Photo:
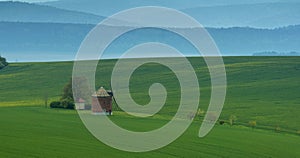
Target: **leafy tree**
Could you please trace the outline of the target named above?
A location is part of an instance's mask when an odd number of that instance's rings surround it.
[[[203,117],[205,113],[205,111],[199,108],[197,112],[197,114],[199,117]]]
[[[70,81],[64,86],[63,90],[63,94],[61,100],[71,100],[69,101],[74,100],[73,97],[72,84],[72,80],[68,80]]]
[[[47,108],[48,104],[48,94],[47,91],[44,95],[44,100],[45,108]]]
[[[257,122],[255,121],[249,121],[249,123],[250,127],[255,128],[257,126]]]
[[[63,90],[63,94],[61,100],[60,98],[61,106],[64,107],[66,109],[74,109],[75,105],[74,106],[74,101],[72,87],[72,79],[70,79],[68,83],[64,86]]]
[[[0,55],[0,69],[1,69],[7,66],[8,64],[5,58]]]
[[[86,78],[80,77],[75,77],[77,78],[70,79],[68,83],[65,86],[63,90],[63,94],[61,99],[64,99],[77,101],[81,98],[85,100],[88,100],[91,95],[91,91],[88,85],[88,82]],[[73,85],[72,84],[72,80],[74,84]],[[73,90],[73,86],[74,85],[75,86]],[[74,96],[73,94],[74,92]]]
[[[82,99],[86,101],[86,103],[90,103],[90,98],[93,92],[89,86],[88,81],[85,77],[74,77],[73,80],[73,86],[72,84],[74,96],[75,97],[74,100],[77,101],[80,99]]]
[[[237,119],[238,118],[234,115],[231,115],[229,118],[229,124],[232,126],[235,122]]]
[[[279,132],[277,133],[281,132],[281,128],[278,126],[275,127],[275,132]]]
[[[50,107],[53,108],[61,108],[70,109],[74,109],[75,106],[73,97],[72,86],[72,80],[71,80],[64,86],[63,91],[63,93],[61,98],[60,101],[57,101],[51,102]]]

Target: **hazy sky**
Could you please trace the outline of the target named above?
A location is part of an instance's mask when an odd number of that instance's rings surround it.
[[[29,2],[41,2],[52,1],[54,0],[13,0],[16,1]],[[10,1],[8,0],[0,0],[1,1]]]

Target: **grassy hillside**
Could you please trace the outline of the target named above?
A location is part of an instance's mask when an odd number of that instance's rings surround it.
[[[25,63],[11,64],[0,72],[0,78],[1,85],[0,89],[1,93],[0,98],[1,101],[0,106],[39,106],[44,103],[42,103],[46,94],[51,98],[55,99],[59,97],[61,93],[62,88],[71,77],[72,64],[70,61],[65,63]]]
[[[300,72],[299,57],[225,57],[228,82],[227,97],[222,118],[226,119],[232,114],[236,115],[239,122],[246,123],[250,120],[257,120],[258,124],[274,127],[279,125],[283,128],[294,130],[300,130],[298,123],[300,119],[297,112],[299,108],[300,102],[299,94],[300,88]],[[44,104],[44,98],[46,94],[51,100],[57,99],[61,94],[63,86],[67,83],[71,76],[73,63],[71,62],[60,62],[58,63],[19,63],[11,64],[0,72],[0,93],[0,106],[40,106]],[[140,105],[149,102],[148,89],[151,84],[155,82],[160,82],[165,85],[170,93],[167,103],[173,109],[171,105],[176,105],[178,102],[178,82],[172,72],[163,66],[154,64],[150,65],[148,64],[138,69],[132,76],[132,89],[133,97]],[[201,88],[201,98],[202,102],[200,106],[206,107],[210,97],[210,80],[206,66],[203,60],[199,58],[191,58],[190,60],[196,70]],[[114,64],[114,60],[102,61],[98,67],[97,72],[97,86],[108,86],[110,73]]]
[[[21,155],[27,157],[81,157],[85,156],[90,157],[108,156],[115,157],[173,157],[177,156],[188,157],[238,157],[245,155],[252,157],[300,157],[298,149],[300,138],[295,132],[300,130],[299,122],[300,88],[300,57],[225,57],[225,62],[227,71],[228,83],[227,96],[221,118],[227,121],[230,115],[236,115],[238,125],[231,127],[227,125],[222,126],[218,125],[205,139],[196,138],[201,121],[198,117],[193,124],[184,135],[169,146],[159,150],[142,154],[126,153],[110,148],[95,140],[84,127],[75,111],[45,109],[44,104],[44,98],[46,94],[50,100],[58,99],[62,91],[62,87],[67,83],[71,76],[73,63],[69,62],[43,63],[14,63],[0,71],[0,126],[5,127],[0,130],[0,149],[0,157],[15,157]],[[147,64],[136,70],[131,79],[131,90],[133,98],[140,104],[145,104],[149,102],[148,89],[153,82],[161,82],[169,92],[166,105],[158,115],[150,118],[142,119],[133,118],[117,111],[111,119],[118,124],[125,128],[135,130],[145,130],[157,128],[164,124],[177,108],[179,92],[178,82],[172,72],[165,67],[157,64]],[[201,96],[200,107],[206,109],[210,96],[210,81],[207,68],[202,58],[189,58],[196,71],[201,89]],[[97,86],[108,86],[110,73],[116,60],[107,60],[100,63],[96,73]],[[257,120],[258,130],[239,125],[247,125],[250,120]],[[276,127],[280,127],[281,133],[273,132]]]

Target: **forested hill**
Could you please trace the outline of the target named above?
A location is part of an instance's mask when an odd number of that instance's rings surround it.
[[[76,11],[67,10],[65,9],[61,9],[54,7],[23,2],[11,1],[0,2],[0,21],[19,22],[37,22],[60,23],[72,23],[95,24],[100,22],[105,17],[92,14]]]
[[[47,52],[48,53],[47,57],[51,60],[51,56],[63,55],[64,56],[62,60],[72,60],[82,41],[88,33],[95,25],[89,24],[74,24],[52,23],[32,23],[0,22],[0,51],[3,52],[9,61],[17,59],[20,61],[23,60],[23,56],[28,56],[28,52],[32,55],[36,52],[40,55]],[[294,26],[285,27],[274,29],[259,29],[246,27],[220,28],[207,28],[208,31],[214,39],[216,43],[223,55],[232,55],[236,56],[245,55],[251,55],[257,52],[268,52],[272,51],[281,52],[300,52],[300,25],[296,25]],[[152,41],[158,38],[163,40],[162,42],[166,41],[171,45],[175,47],[182,47],[184,52],[183,53],[191,54],[195,53],[184,44],[184,42],[173,35],[166,34],[161,30],[149,29],[146,31],[136,31],[124,36],[123,41],[118,43],[111,52],[122,52],[127,48],[135,44],[143,42]],[[187,31],[194,31],[191,29],[187,29]]]

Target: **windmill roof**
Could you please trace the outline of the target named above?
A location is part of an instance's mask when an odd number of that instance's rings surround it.
[[[110,97],[110,96],[104,88],[105,87],[101,87],[102,88],[99,88],[97,92],[94,92],[96,93],[92,96],[99,97]]]

